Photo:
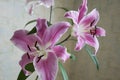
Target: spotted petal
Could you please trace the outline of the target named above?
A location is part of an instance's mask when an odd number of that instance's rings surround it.
[[[41,59],[38,63],[38,59],[37,56],[34,60],[34,66],[36,71],[38,75],[41,79],[42,80],[55,80],[58,70],[58,61],[56,55],[53,53],[48,53],[48,55],[47,59]]]
[[[64,63],[70,56],[71,55],[67,52],[67,48],[66,48],[62,46],[58,45],[59,46],[55,46],[53,49],[58,58],[61,58],[59,59],[63,60]]]

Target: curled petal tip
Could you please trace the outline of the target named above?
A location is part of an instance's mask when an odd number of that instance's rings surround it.
[[[99,36],[106,36],[106,32],[105,29],[101,28],[102,27],[97,27],[96,33],[97,31],[96,35]]]
[[[64,63],[70,56],[71,55],[67,52],[67,48],[66,48],[62,46],[58,45],[59,46],[55,46],[53,49],[58,58],[60,58]]]

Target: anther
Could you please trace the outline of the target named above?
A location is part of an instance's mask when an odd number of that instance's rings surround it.
[[[35,43],[35,48],[37,45],[37,40]]]
[[[37,45],[38,42],[36,40],[35,44],[35,48],[38,50],[40,50],[38,46]]]
[[[90,34],[94,36],[93,37],[96,35],[96,31],[97,27],[95,25],[95,28],[90,30]]]
[[[27,45],[28,49],[31,51],[33,50],[31,50],[29,45]]]
[[[90,25],[91,26],[93,26],[93,23],[96,21],[94,20],[93,20]]]
[[[45,55],[42,55],[38,57],[37,64],[40,60],[40,59]]]
[[[30,56],[27,52],[28,59],[30,59]]]

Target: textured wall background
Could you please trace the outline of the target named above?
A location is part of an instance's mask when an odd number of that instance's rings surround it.
[[[100,38],[99,39],[100,44],[100,48],[98,52],[97,56],[99,60],[100,65],[100,69],[101,70],[97,71],[95,66],[83,48],[82,51],[78,52],[74,52],[72,51],[75,44],[74,43],[70,41],[66,43],[66,44],[76,56],[76,61],[68,60],[65,65],[66,71],[67,69],[68,75],[70,80],[120,80],[120,75],[119,77],[120,71],[120,49],[119,51],[120,45],[120,35],[119,37],[120,31],[119,32],[120,26],[120,22],[119,24],[120,18],[120,5],[119,7],[120,0],[88,0],[88,4],[89,12],[94,8],[96,8],[98,9],[100,13],[100,17],[101,17],[99,22],[98,25],[106,29],[107,35],[106,37]],[[36,9],[36,13],[35,14],[36,16],[30,16],[26,13],[24,8],[25,6],[25,0],[0,0],[0,80],[16,80],[16,78],[20,69],[18,62],[19,61],[21,56],[24,53],[14,46],[13,45],[9,40],[15,30],[23,28],[26,22],[38,16],[45,18],[44,17],[48,19],[49,11],[48,9],[44,9],[44,7],[39,8],[41,9]],[[56,6],[63,6],[68,8],[69,9],[73,9],[77,10],[79,5],[79,3],[80,5],[82,0],[56,0]],[[64,13],[64,11],[62,10],[55,9],[52,18],[53,16],[52,22],[63,20],[65,19],[61,17]],[[62,80],[62,77],[60,73],[59,72],[57,79],[58,80]],[[44,14],[40,13],[37,13],[37,10],[44,12]]]

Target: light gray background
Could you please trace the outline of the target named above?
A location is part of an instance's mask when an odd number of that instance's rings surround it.
[[[120,0],[88,0],[88,4],[89,12],[94,8],[96,8],[99,10],[100,14],[100,20],[98,24],[100,26],[106,29],[106,33],[107,33],[106,37],[104,37],[98,38],[100,43],[100,48],[98,52],[97,56],[99,60],[100,65],[100,69],[101,70],[97,71],[95,66],[89,57],[86,53],[84,49],[81,50],[83,51],[77,52],[72,51],[75,44],[71,41],[66,42],[66,44],[69,48],[77,57],[76,61],[68,60],[64,65],[68,73],[69,79],[72,80],[120,80],[120,48],[120,22],[120,8],[119,3],[120,5]],[[21,51],[12,44],[9,40],[15,30],[23,28],[26,22],[39,16],[43,18],[47,18],[48,20],[49,14],[49,10],[44,8],[45,7],[37,8],[35,11],[35,15],[33,16],[32,17],[27,14],[24,8],[25,6],[25,0],[0,0],[0,80],[16,80],[18,73],[20,69],[18,62],[20,59],[23,52]],[[63,6],[68,8],[69,9],[73,9],[77,10],[79,5],[80,5],[82,0],[55,0],[56,7],[57,6]],[[63,18],[64,11],[59,9],[55,9],[53,13],[52,20],[53,23],[57,21],[65,20],[65,18]],[[61,77],[60,71],[57,78],[57,80],[62,80],[62,75]]]

